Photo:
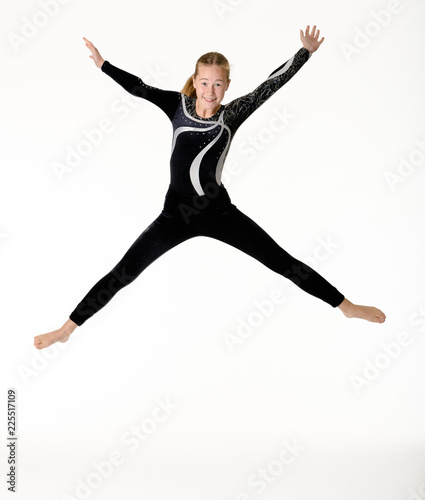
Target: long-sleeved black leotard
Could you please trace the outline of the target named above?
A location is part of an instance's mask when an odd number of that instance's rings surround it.
[[[173,132],[170,165],[170,186],[179,192],[188,195],[196,194],[205,195],[205,184],[211,185],[211,180],[220,186],[223,165],[235,132],[246,119],[299,71],[312,55],[307,49],[301,48],[294,56],[271,73],[268,78],[253,91],[224,105],[212,116],[208,118],[199,117],[195,110],[196,98],[185,95],[179,92],[159,89],[145,84],[140,78],[118,68],[105,61],[100,69],[112,78],[131,94],[148,100],[161,108],[172,122]]]
[[[80,326],[107,303],[117,292],[137,278],[143,270],[161,255],[183,241],[196,236],[208,236],[229,244],[252,256],[274,271],[289,279],[302,289],[336,307],[345,299],[341,293],[314,270],[293,257],[282,248],[260,227],[233,204],[221,180],[223,165],[235,132],[246,119],[279,89],[295,75],[312,55],[307,49],[301,48],[296,54],[270,74],[268,78],[253,91],[224,105],[211,117],[203,118],[196,114],[196,99],[176,91],[164,90],[145,84],[140,78],[114,66],[108,60],[103,63],[101,70],[112,78],[131,94],[145,99],[160,107],[171,120],[173,131],[170,165],[170,182],[161,214],[145,229],[114,268],[95,284],[70,315],[70,319]]]

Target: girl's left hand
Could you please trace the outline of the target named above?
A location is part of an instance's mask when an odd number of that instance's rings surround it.
[[[300,38],[305,49],[312,53],[316,51],[324,40],[324,36],[319,42],[318,38],[320,33],[320,29],[316,31],[316,25],[314,25],[311,34],[309,32],[310,26],[308,25],[305,31],[305,36],[302,30],[300,30]]]

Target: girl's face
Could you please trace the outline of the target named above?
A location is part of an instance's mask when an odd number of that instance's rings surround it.
[[[219,106],[230,83],[230,80],[226,81],[226,73],[224,69],[217,65],[209,65],[201,64],[198,68],[198,75],[193,79],[193,83],[197,96],[197,105],[199,105],[201,109],[210,112],[218,110]]]

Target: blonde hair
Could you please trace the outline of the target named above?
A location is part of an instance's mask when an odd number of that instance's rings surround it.
[[[199,65],[217,65],[225,70],[227,82],[230,78],[230,65],[226,57],[220,53],[216,52],[208,52],[199,57],[196,63],[195,70],[194,74],[189,77],[181,91],[184,94],[190,97],[196,97],[196,90],[193,85],[193,77],[196,78],[198,74]]]

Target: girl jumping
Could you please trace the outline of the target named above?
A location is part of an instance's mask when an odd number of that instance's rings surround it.
[[[300,38],[303,46],[288,60],[277,68],[255,90],[226,104],[221,104],[230,83],[230,68],[228,60],[219,52],[210,52],[203,55],[197,61],[194,74],[190,76],[181,92],[164,90],[147,85],[139,78],[105,61],[92,43],[83,37],[96,66],[130,93],[153,103],[165,113],[172,123],[173,131],[170,166],[170,181],[161,213],[140,235],[112,270],[97,282],[75,308],[60,329],[34,337],[35,348],[42,349],[58,341],[65,342],[76,328],[80,326],[108,303],[116,293],[136,279],[153,261],[178,244],[197,236],[207,236],[224,242],[244,252],[291,281],[304,291],[324,301],[334,308],[339,308],[346,317],[363,319],[382,324],[386,318],[382,311],[374,307],[353,304],[338,290],[314,270],[288,253],[257,224],[234,205],[221,181],[223,165],[235,133],[245,120],[298,72],[320,46],[324,39],[319,40],[320,30],[307,26],[305,34],[300,29]]]

